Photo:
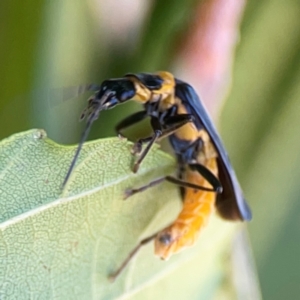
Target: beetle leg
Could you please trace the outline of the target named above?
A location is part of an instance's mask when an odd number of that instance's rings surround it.
[[[118,123],[115,127],[115,129],[118,135],[121,135],[120,132],[121,131],[126,128],[131,126],[141,121],[147,117],[147,112],[145,111],[139,111],[125,118]]]
[[[137,254],[141,247],[147,244],[152,241],[156,237],[158,233],[156,233],[144,239],[132,250],[128,256],[123,262],[120,267],[111,274],[109,275],[109,279],[112,281],[114,281],[120,274],[128,264],[135,255]]]
[[[164,132],[164,137],[166,132],[167,136],[168,135],[174,132],[181,127],[190,122],[194,122],[194,118],[193,115],[189,114],[179,114],[181,115],[177,115],[171,116],[165,119],[163,125],[166,129]]]
[[[138,170],[139,166],[142,162],[148,153],[155,141],[165,137],[173,133],[181,127],[188,123],[193,121],[193,116],[189,114],[181,114],[183,115],[178,115],[167,118],[163,124],[161,124],[160,120],[154,117],[151,118],[151,124],[154,134],[150,137],[140,139],[134,144],[133,149],[133,154],[137,154],[141,152],[143,144],[149,142],[149,143],[138,159],[135,163],[133,170],[135,174]]]
[[[196,171],[204,177],[210,184],[213,188],[214,191],[218,193],[222,193],[223,189],[223,188],[220,181],[209,169],[204,166],[200,164],[189,164],[188,166],[192,169],[190,170]]]
[[[222,186],[221,188],[217,187],[209,188],[198,185],[172,176],[164,176],[150,182],[148,184],[135,189],[128,189],[125,191],[124,200],[133,195],[148,189],[163,182],[164,180],[182,187],[191,188],[204,191],[221,193],[222,189]]]
[[[158,138],[162,136],[162,130],[160,121],[157,118],[153,117],[151,119],[151,126],[153,129],[154,133],[152,136],[145,139],[141,139],[136,142],[133,148],[134,154],[138,153],[138,151],[141,151],[142,145],[144,142],[149,140],[149,142],[147,146],[141,154],[138,159],[135,163],[133,168],[133,172],[135,173],[137,172],[140,165],[150,150],[152,146]]]

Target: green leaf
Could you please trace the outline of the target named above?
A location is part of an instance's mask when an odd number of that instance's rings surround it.
[[[236,227],[231,223],[227,223],[215,218],[204,232],[197,245],[173,257],[167,262],[162,262],[153,255],[153,245],[148,245],[138,254],[115,282],[111,283],[107,276],[116,269],[140,239],[148,236],[161,229],[175,219],[181,203],[177,186],[165,183],[123,201],[125,188],[140,186],[155,178],[174,172],[174,160],[154,147],[136,175],[131,172],[132,158],[130,151],[132,144],[124,140],[112,138],[86,143],[68,183],[62,192],[61,185],[75,151],[76,146],[69,147],[61,146],[48,139],[43,130],[32,130],[24,133],[17,134],[1,142],[0,149],[1,202],[0,269],[0,298],[37,299],[59,298],[64,299],[112,299],[122,295],[137,299],[154,296],[159,293],[161,299],[199,299],[199,294],[209,299],[216,293],[225,270],[223,260]]]

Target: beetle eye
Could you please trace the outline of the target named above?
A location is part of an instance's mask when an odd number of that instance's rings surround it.
[[[135,94],[135,90],[133,89],[130,89],[126,90],[121,91],[121,94],[120,92],[118,99],[119,97],[120,102],[123,102],[134,97]]]

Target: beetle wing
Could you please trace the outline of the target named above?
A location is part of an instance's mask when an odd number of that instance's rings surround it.
[[[251,211],[244,197],[238,181],[230,162],[229,158],[221,140],[207,112],[195,91],[190,85],[180,80],[176,79],[176,89],[175,94],[182,101],[188,112],[195,117],[195,124],[198,129],[204,128],[208,133],[218,153],[218,158],[219,178],[223,188],[223,192],[217,195],[216,205],[219,212],[222,217],[229,220],[238,220],[238,219],[247,221],[251,220],[252,216]]]

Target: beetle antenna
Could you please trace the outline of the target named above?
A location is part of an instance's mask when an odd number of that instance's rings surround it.
[[[103,106],[103,104],[106,100],[112,96],[111,92],[103,95],[103,97],[97,101],[97,99],[92,105],[92,101],[90,99],[88,106],[90,106],[87,110],[91,109],[92,110],[89,114],[87,118],[87,123],[85,128],[81,136],[80,141],[70,166],[66,176],[62,185],[62,188],[64,188],[66,184],[69,179],[72,172],[75,166],[75,164],[82,148],[83,144],[86,140],[90,131],[91,128],[94,121],[98,119],[100,111],[104,109],[107,108]]]

